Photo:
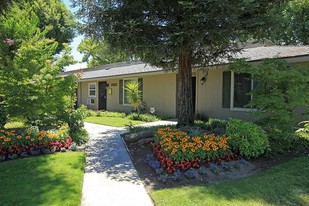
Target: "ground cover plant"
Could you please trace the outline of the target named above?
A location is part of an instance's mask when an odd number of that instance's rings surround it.
[[[254,176],[215,184],[191,185],[192,186],[170,188],[154,191],[150,193],[157,206],[163,205],[167,205],[171,206],[182,205],[184,206],[195,205],[201,206],[206,204],[209,205],[253,205],[257,206],[280,205],[309,205],[309,176],[307,175],[309,172],[309,164],[308,166],[309,157],[305,156],[291,160],[290,161],[274,167],[266,171],[261,172]]]
[[[19,206],[45,205],[56,206],[64,205],[69,206],[80,205],[84,170],[85,157],[84,152],[66,152],[47,155],[43,155],[29,158],[19,159],[0,163],[0,177],[1,181],[0,188],[0,205],[7,206],[12,205]]]

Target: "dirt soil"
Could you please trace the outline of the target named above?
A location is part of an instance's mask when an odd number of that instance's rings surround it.
[[[294,153],[269,157],[262,157],[254,159],[243,161],[234,161],[224,162],[227,166],[228,170],[224,170],[220,167],[219,173],[215,173],[211,171],[207,168],[207,175],[199,175],[198,173],[196,179],[190,179],[184,178],[180,181],[169,180],[165,183],[161,182],[157,180],[158,175],[155,172],[148,164],[144,163],[147,154],[154,154],[151,150],[150,146],[146,145],[140,146],[136,143],[129,142],[125,142],[132,160],[148,192],[165,188],[170,188],[186,186],[193,185],[204,185],[210,183],[218,182],[228,180],[240,178],[253,175],[257,172],[265,170],[296,157],[304,155],[305,154],[296,154]]]

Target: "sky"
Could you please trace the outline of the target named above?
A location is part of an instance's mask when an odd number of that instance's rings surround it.
[[[83,55],[77,51],[77,48],[79,44],[82,40],[84,38],[83,35],[79,35],[73,39],[72,43],[70,44],[73,50],[72,51],[72,55],[73,55],[75,60],[80,61],[82,60],[82,57]],[[76,63],[78,64],[71,65],[65,68],[66,71],[75,70],[82,68],[86,68],[87,67],[87,63]],[[68,8],[74,13],[77,9],[71,7],[71,3],[70,0],[63,0],[63,1]]]

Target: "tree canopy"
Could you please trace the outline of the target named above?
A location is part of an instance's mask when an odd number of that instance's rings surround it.
[[[4,101],[7,105],[10,116],[22,116],[28,119],[32,123],[38,120],[42,120],[46,119],[50,122],[66,112],[66,109],[72,106],[71,101],[67,101],[67,98],[74,94],[76,82],[75,77],[66,77],[68,78],[57,77],[62,71],[64,66],[74,63],[73,58],[69,55],[70,49],[67,44],[63,44],[64,51],[56,59],[56,55],[59,43],[54,39],[48,38],[48,34],[53,28],[46,24],[44,29],[40,29],[40,19],[33,10],[31,4],[24,2],[22,7],[18,3],[13,3],[0,17],[0,96],[4,96]]]
[[[309,45],[309,0],[294,0],[292,1],[285,1],[281,4],[276,7],[272,8],[267,14],[270,18],[268,18],[267,27],[261,33],[263,38],[267,38],[271,40],[277,44],[285,45],[292,44],[298,44]]]
[[[149,1],[139,0],[116,0],[101,1],[91,0],[73,0],[73,5],[79,6],[78,16],[82,19],[84,23],[81,28],[85,32],[98,38],[104,38],[111,46],[127,53],[135,55],[144,61],[150,64],[168,69],[178,69],[178,90],[177,94],[178,112],[178,126],[192,124],[194,120],[193,116],[191,80],[192,72],[192,67],[204,67],[228,57],[239,50],[237,43],[242,42],[251,37],[264,25],[266,17],[265,13],[274,6],[280,2],[276,0],[249,0],[221,1],[199,0],[189,1],[184,1],[172,0],[168,1],[158,0]]]
[[[94,38],[91,38],[87,39],[83,39],[82,41],[78,46],[78,51],[84,55],[82,61],[88,63],[88,67],[93,67],[102,65],[107,64],[125,61],[129,61],[130,59],[129,55],[123,52],[116,51],[112,48],[109,47],[107,43],[102,40],[95,40]]]
[[[13,3],[20,7],[22,11],[25,7],[26,2],[29,11],[33,11],[37,16],[39,20],[37,26],[41,31],[45,30],[46,26],[50,26],[51,27],[45,36],[51,39],[55,39],[58,43],[58,46],[56,52],[60,52],[63,48],[63,43],[67,43],[71,42],[75,35],[75,22],[74,17],[72,13],[65,5],[62,1],[56,0],[37,0],[33,1],[17,0],[14,1],[10,0],[0,0],[0,15],[3,14],[5,15],[6,11]]]

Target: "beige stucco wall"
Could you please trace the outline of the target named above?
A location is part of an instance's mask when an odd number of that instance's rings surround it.
[[[80,105],[82,104],[87,106],[89,108],[87,109],[97,110],[98,108],[98,82],[96,81],[90,81],[88,82],[79,82],[78,89],[78,104]],[[91,83],[96,83],[96,96],[94,97],[89,97],[88,94],[88,84]],[[94,99],[95,103],[96,104],[90,105],[87,103],[88,99]]]
[[[172,117],[176,117],[176,73],[162,73],[160,74],[137,76],[126,77],[120,78],[102,79],[94,81],[87,81],[79,83],[79,99],[78,103],[81,104],[87,105],[87,99],[91,98],[95,99],[95,105],[88,105],[88,108],[96,110],[98,109],[98,83],[101,81],[107,81],[109,86],[107,90],[112,92],[109,95],[107,91],[107,111],[115,111],[130,112],[133,110],[132,106],[119,104],[119,80],[124,79],[134,79],[143,78],[143,100],[146,104],[146,109],[148,112],[150,107],[154,107],[157,114],[164,114]],[[96,83],[97,86],[96,97],[88,97],[88,83]]]
[[[223,72],[226,67],[221,67],[211,70],[209,70],[206,83],[203,85],[200,84],[200,80],[204,75],[204,73],[200,71],[197,72],[197,95],[196,113],[205,115],[209,117],[216,118],[220,118],[227,119],[232,117],[234,118],[238,118],[246,120],[253,120],[253,117],[248,112],[242,111],[233,111],[227,108],[222,108],[222,96],[223,76]]]
[[[88,108],[96,110],[98,109],[98,82],[106,80],[109,85],[108,90],[111,90],[111,94],[107,94],[107,110],[114,111],[131,112],[133,108],[129,105],[123,105],[119,104],[119,79],[136,78],[143,78],[143,100],[146,104],[148,112],[150,107],[155,107],[156,113],[167,115],[171,117],[176,117],[176,73],[157,73],[155,74],[150,74],[135,76],[104,79],[99,79],[95,81],[80,82],[78,93],[79,94],[78,103],[81,104],[87,105],[88,93],[88,83],[96,83],[96,97],[90,97],[95,99],[95,105],[89,105]],[[221,118],[226,119],[231,118],[239,118],[245,120],[254,120],[254,117],[247,111],[238,111],[227,108],[222,108],[222,96],[223,76],[223,72],[226,68],[226,66],[222,66],[209,70],[206,84],[202,85],[200,84],[200,80],[205,74],[201,71],[193,72],[196,77],[196,114],[202,114],[214,118]],[[301,63],[302,66],[309,66],[309,62]]]
[[[167,115],[171,117],[175,117],[176,115],[176,74],[174,73],[164,73],[164,74],[152,76],[148,76],[144,77],[144,102],[146,103],[147,107],[147,111],[149,111],[149,107],[154,107],[156,111],[156,113],[163,114]]]

